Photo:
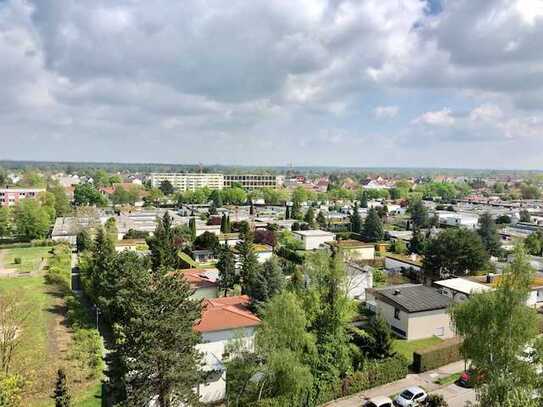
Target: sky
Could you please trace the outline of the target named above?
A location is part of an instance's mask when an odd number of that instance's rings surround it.
[[[248,165],[291,165],[543,169],[543,0],[170,0],[0,0],[0,159],[37,160],[193,163]]]

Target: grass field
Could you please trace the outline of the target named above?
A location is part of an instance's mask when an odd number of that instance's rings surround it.
[[[443,340],[435,336],[428,338],[422,339],[409,341],[401,339],[395,339],[393,345],[394,351],[406,357],[410,364],[412,363],[413,359],[413,352],[424,349],[435,344],[439,343]]]
[[[15,269],[20,272],[29,273],[37,269],[43,257],[48,257],[50,256],[49,252],[52,247],[31,247],[27,248],[23,248],[3,249],[0,256],[2,259],[3,267],[7,269]],[[21,258],[21,264],[14,264],[14,258]]]
[[[101,405],[100,399],[94,396],[100,394],[97,379],[89,380],[82,373],[74,361],[70,359],[70,349],[72,338],[72,333],[65,323],[65,308],[64,297],[57,287],[45,283],[44,273],[34,276],[23,276],[0,279],[0,294],[8,292],[14,294],[23,304],[24,309],[29,311],[28,317],[22,327],[21,342],[14,356],[10,373],[18,373],[22,375],[26,382],[23,395],[24,405],[34,407],[44,407],[53,406],[55,402],[50,398],[55,382],[57,369],[63,366],[69,378],[72,396],[78,406],[96,407]],[[27,266],[47,255],[49,248],[36,248],[8,249],[8,259],[12,256],[20,257]]]

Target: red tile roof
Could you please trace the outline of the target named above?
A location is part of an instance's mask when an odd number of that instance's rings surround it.
[[[208,275],[205,274],[207,270],[205,269],[191,268],[193,269],[184,269],[179,271],[183,273],[183,276],[189,283],[193,289],[203,288],[210,287],[216,287],[217,283],[212,279],[210,279]]]
[[[204,299],[202,305],[202,316],[199,322],[193,328],[199,332],[209,332],[250,327],[254,327],[260,324],[260,319],[249,310],[250,298],[245,295],[240,296],[226,297],[211,299]]]

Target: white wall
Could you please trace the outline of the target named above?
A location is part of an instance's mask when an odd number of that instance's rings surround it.
[[[335,240],[335,235],[328,236],[324,235],[325,236],[311,236],[301,235],[295,234],[295,236],[299,238],[303,242],[304,246],[304,250],[312,250],[317,249],[323,244],[327,242],[331,242]]]
[[[366,288],[373,288],[373,277],[372,272],[362,272],[354,268],[346,266],[347,276],[347,292],[349,297],[356,300],[361,301],[366,301]]]

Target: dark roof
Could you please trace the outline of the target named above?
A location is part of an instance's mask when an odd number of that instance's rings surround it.
[[[375,295],[380,299],[390,304],[401,308],[410,313],[428,311],[447,308],[451,303],[451,298],[439,293],[437,289],[421,285],[402,285],[400,286],[392,287],[374,290]]]

